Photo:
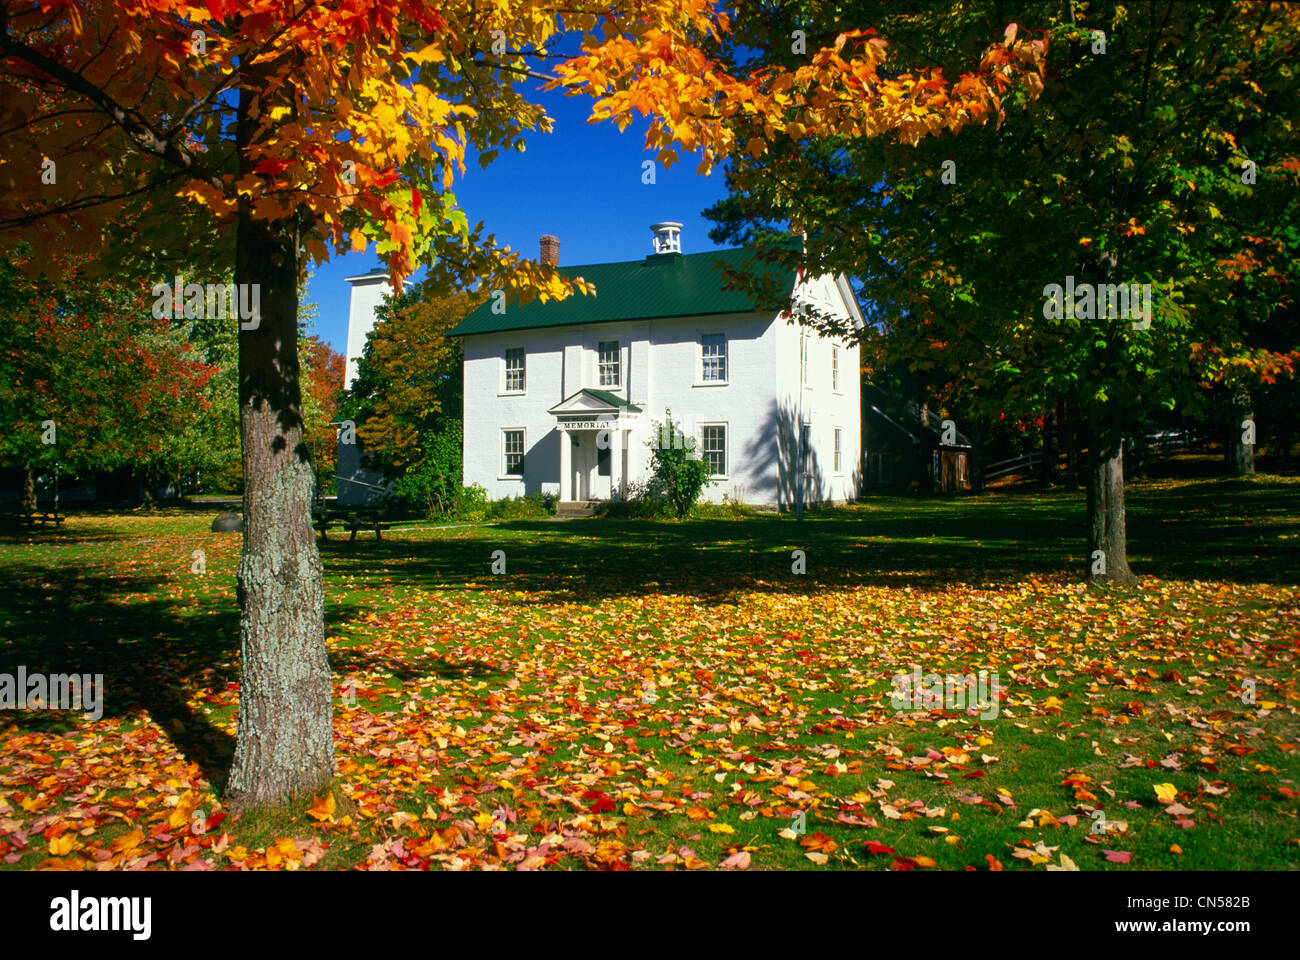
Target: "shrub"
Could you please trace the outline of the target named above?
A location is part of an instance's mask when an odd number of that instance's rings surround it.
[[[665,499],[678,519],[686,517],[698,499],[704,487],[711,483],[706,465],[699,455],[697,439],[680,433],[669,418],[666,431],[656,423],[652,428],[651,439],[648,444],[652,452],[651,473],[647,493],[648,499],[660,498]],[[668,443],[664,444],[665,435],[670,438]]]
[[[662,494],[652,490],[647,483],[637,482],[628,482],[626,496],[609,500],[599,509],[599,515],[614,518],[652,519],[670,516],[673,510]]]
[[[738,519],[753,516],[755,512],[752,508],[741,502],[731,500],[724,494],[723,502],[719,503],[701,502],[694,505],[691,510],[690,515],[695,518],[706,519]]]
[[[448,420],[440,431],[425,438],[421,460],[396,481],[389,496],[390,506],[421,511],[428,517],[447,516],[454,512],[454,505],[460,489],[462,470],[461,448],[462,444],[462,425],[460,420]]]
[[[450,499],[446,515],[448,519],[476,522],[484,520],[488,517],[489,505],[486,490],[480,485],[460,486]]]
[[[488,516],[493,519],[535,519],[548,516],[555,512],[555,497],[551,495],[530,494],[522,497],[505,498],[493,502],[488,509]]]

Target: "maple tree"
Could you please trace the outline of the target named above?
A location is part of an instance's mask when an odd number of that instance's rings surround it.
[[[770,237],[786,221],[807,232],[806,251],[783,256],[814,271],[841,270],[861,281],[873,322],[860,335],[871,363],[914,371],[934,385],[941,400],[984,417],[1037,418],[1063,400],[1086,433],[1089,450],[1087,575],[1112,580],[1131,581],[1125,533],[1123,441],[1143,412],[1196,403],[1205,384],[1269,383],[1294,370],[1300,336],[1267,349],[1250,345],[1251,330],[1291,300],[1287,280],[1296,273],[1300,226],[1293,195],[1300,175],[1291,105],[1300,91],[1288,65],[1300,36],[1300,7],[1282,4],[977,3],[954,7],[857,1],[832,15],[813,5],[782,5],[736,23],[734,59],[780,65],[793,59],[779,41],[797,24],[814,36],[846,16],[876,26],[893,39],[894,70],[953,67],[1005,30],[1035,36],[1051,46],[1046,92],[1036,99],[1012,90],[1003,122],[901,150],[889,140],[819,135],[731,165],[732,196],[712,210],[715,241]],[[1046,313],[1047,285],[1065,285],[1069,276],[1078,284],[1151,284],[1151,321],[1078,310],[1057,318]],[[814,325],[833,330],[825,318],[810,317]]]
[[[305,336],[300,349],[304,356],[304,397],[306,433],[313,450],[313,459],[318,472],[326,476],[335,470],[337,461],[336,430],[331,424],[338,410],[339,395],[343,389],[345,370],[345,358],[317,335]]]
[[[6,0],[0,8],[0,229],[34,246],[33,269],[51,269],[46,253],[61,246],[103,252],[123,211],[142,209],[141,223],[185,222],[195,234],[233,243],[236,286],[260,291],[261,316],[240,331],[239,361],[245,533],[239,570],[242,672],[238,736],[228,789],[242,804],[276,804],[327,783],[333,776],[330,672],[324,640],[321,564],[309,518],[311,468],[305,440],[296,329],[298,284],[305,263],[374,243],[397,288],[418,262],[449,289],[479,282],[523,300],[592,289],[498,245],[481,223],[471,227],[451,188],[471,145],[485,163],[500,149],[521,149],[528,133],[550,131],[550,119],[516,85],[532,74],[569,93],[596,97],[591,118],[627,126],[638,114],[648,118],[647,144],[666,165],[676,160],[676,148],[700,152],[702,173],[738,147],[758,156],[778,134],[798,138],[823,125],[850,136],[895,133],[906,142],[997,115],[1001,93],[1021,80],[1040,86],[1037,47],[1017,41],[989,48],[972,72],[951,83],[882,72],[883,39],[853,29],[837,36],[799,68],[733,76],[706,51],[728,31],[729,19],[705,0],[559,4],[516,0],[485,8],[469,2],[346,0],[328,5],[267,0],[41,0],[34,4]],[[582,51],[558,58],[545,47],[575,37]],[[141,244],[160,257],[169,250],[158,240]]]
[[[215,370],[204,391],[205,415],[189,424],[185,433],[170,439],[187,450],[194,470],[189,478],[197,489],[224,493],[242,490],[238,356],[239,323],[232,319],[203,318],[173,321],[183,326],[200,359]],[[303,359],[303,414],[308,441],[317,470],[327,476],[335,467],[335,428],[329,425],[336,411],[337,396],[342,384],[344,359],[317,335],[305,332],[313,327],[318,308],[305,300],[306,280],[299,286],[299,352]]]
[[[89,282],[76,273],[61,281],[34,281],[6,262],[0,265],[0,302],[5,322],[0,327],[0,461],[19,467],[24,475],[25,507],[32,509],[33,471],[58,469],[65,477],[87,477],[125,467],[148,486],[183,475],[195,466],[197,455],[182,439],[205,419],[209,405],[205,393],[215,368],[205,363],[180,327],[148,315],[147,287],[142,283],[114,286]]]
[[[394,478],[418,474],[426,460],[427,443],[452,420],[460,420],[463,395],[462,343],[458,338],[448,338],[445,333],[486,299],[486,293],[447,293],[423,284],[386,298],[377,310],[376,323],[369,336],[344,408],[346,416],[353,419],[371,466]],[[459,468],[451,481],[458,488],[461,481]]]

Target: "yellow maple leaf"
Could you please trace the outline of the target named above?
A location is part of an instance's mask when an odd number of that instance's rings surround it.
[[[1162,804],[1168,804],[1174,801],[1178,792],[1176,787],[1171,783],[1157,784],[1154,788],[1157,798]]]

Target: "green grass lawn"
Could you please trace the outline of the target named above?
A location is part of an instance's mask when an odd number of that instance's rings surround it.
[[[108,690],[103,717],[38,710],[0,712],[0,865],[21,869],[499,868],[1230,869],[1294,868],[1299,862],[1296,657],[1300,632],[1300,482],[1262,476],[1248,481],[1158,481],[1130,487],[1130,561],[1142,582],[1132,589],[1085,588],[1082,493],[990,494],[954,499],[884,498],[807,516],[665,522],[597,520],[519,521],[435,529],[429,524],[324,544],[327,633],[335,679],[338,781],[330,797],[277,816],[224,817],[219,796],[233,746],[238,673],[238,622],[234,583],[240,536],[208,533],[213,511],[74,515],[61,530],[0,536],[0,670],[104,673]],[[996,672],[1003,691],[995,717],[961,709],[895,710],[892,678],[915,669],[938,675]],[[805,551],[807,573],[792,574],[793,550]],[[506,552],[506,573],[491,573],[494,550]]]

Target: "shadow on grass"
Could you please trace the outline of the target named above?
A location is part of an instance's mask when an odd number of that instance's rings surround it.
[[[1033,577],[1082,578],[1086,563],[1084,496],[1081,490],[1031,493],[994,493],[946,499],[878,498],[842,510],[809,513],[801,523],[788,516],[760,515],[740,520],[657,521],[593,519],[517,521],[472,527],[430,540],[390,539],[327,544],[322,548],[331,573],[363,580],[372,577],[443,590],[501,587],[526,593],[519,601],[587,600],[652,592],[682,593],[725,603],[739,591],[802,592],[861,585],[938,590],[958,584],[992,587]],[[1223,480],[1183,486],[1136,485],[1129,490],[1129,558],[1139,576],[1291,584],[1300,580],[1300,484]],[[507,554],[507,573],[491,574],[491,553],[499,548]],[[792,573],[793,550],[805,551],[806,574]]]
[[[103,717],[130,720],[147,713],[186,759],[195,762],[217,791],[223,789],[234,752],[234,738],[194,705],[238,683],[239,619],[237,606],[227,597],[187,598],[182,605],[165,596],[165,577],[92,575],[71,565],[52,566],[29,564],[4,566],[6,584],[0,608],[0,672],[14,674],[21,664],[29,674],[103,674]],[[29,709],[0,712],[0,722],[23,730],[74,731],[82,724],[84,711]],[[330,603],[326,612],[327,624],[355,617],[360,611],[352,605]],[[344,658],[351,669],[368,668],[366,655],[350,651]]]
[[[861,584],[936,590],[955,583],[990,587],[1031,577],[1081,577],[1085,549],[1083,499],[1080,492],[986,494],[948,499],[879,498],[842,510],[809,513],[801,524],[788,516],[757,516],[742,520],[692,520],[681,523],[618,520],[518,521],[421,534],[325,543],[328,636],[363,615],[374,590],[407,584],[449,591],[503,588],[493,599],[502,609],[552,600],[596,601],[604,597],[680,593],[714,603],[731,603],[744,591],[798,594]],[[4,564],[5,588],[0,594],[0,672],[103,673],[106,717],[132,718],[145,710],[218,789],[225,785],[234,739],[195,706],[238,681],[239,612],[230,596],[169,598],[166,577],[104,575],[73,563],[13,563]],[[1292,584],[1300,578],[1300,484],[1260,480],[1212,481],[1182,486],[1136,485],[1129,492],[1130,559],[1140,576]],[[413,672],[410,659],[342,643],[330,652],[335,678],[354,672],[388,671],[402,681],[431,674],[457,679],[480,678],[498,672],[488,664],[429,656]],[[75,730],[81,717],[49,711],[6,711],[0,719],[24,729]],[[500,548],[507,555],[507,574],[493,576],[491,553]],[[793,550],[806,551],[807,573],[791,572]]]

